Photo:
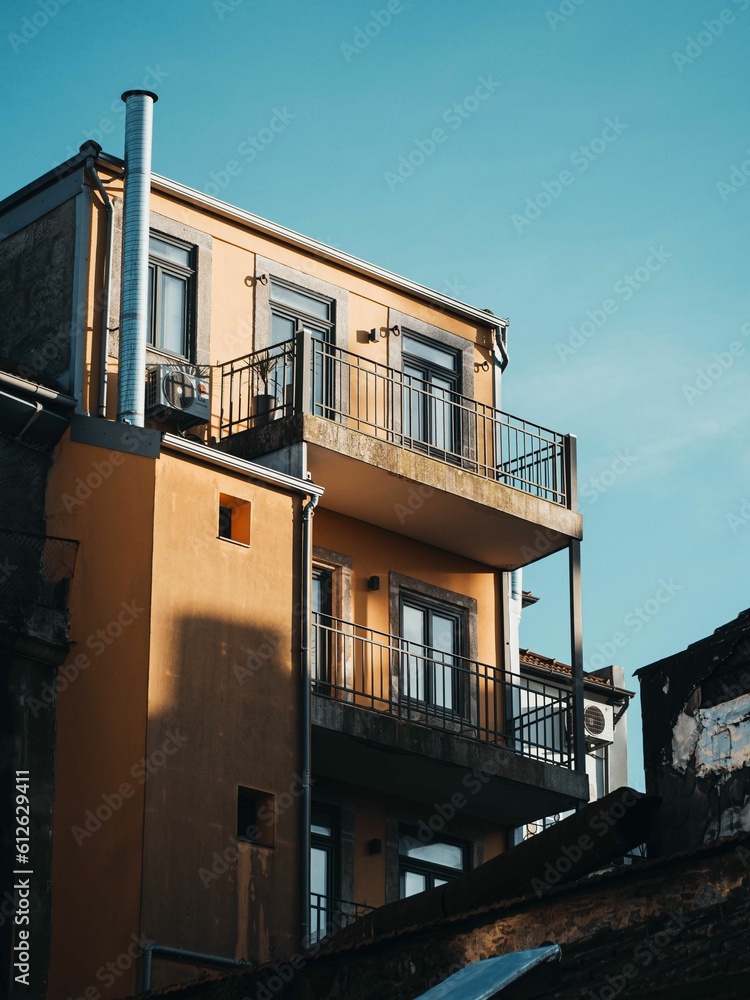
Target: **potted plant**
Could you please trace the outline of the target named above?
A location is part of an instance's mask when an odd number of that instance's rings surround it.
[[[253,390],[258,389],[262,383],[263,392],[254,392],[252,399],[253,426],[262,426],[275,419],[281,415],[280,402],[275,394],[269,391],[269,380],[276,368],[279,358],[266,349],[258,353],[251,364]]]

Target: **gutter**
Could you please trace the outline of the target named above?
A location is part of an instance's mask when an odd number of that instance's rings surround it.
[[[75,409],[76,399],[65,393],[47,388],[39,384],[15,375],[0,370],[0,385],[18,391],[34,400],[40,400],[58,405],[63,409],[70,410]]]
[[[623,688],[619,688],[601,681],[592,681],[584,674],[584,686],[588,691],[602,695],[607,693],[617,696],[617,700],[625,699],[627,705],[628,700],[634,697],[635,692]],[[555,670],[544,665],[532,664],[522,664],[522,671],[532,673],[545,678],[555,679],[560,687],[572,682],[572,674]]]
[[[292,230],[158,174],[152,173],[152,188],[208,210],[215,214],[247,225],[257,232],[312,254],[317,260],[342,265],[352,271],[366,275],[429,303],[439,309],[471,320],[482,327],[503,330],[507,329],[508,321],[494,316],[483,309],[472,306],[373,264]],[[103,153],[100,160],[111,167],[122,169],[123,160]],[[507,359],[507,353],[503,345],[501,352]]]
[[[165,433],[162,438],[162,447],[208,463],[220,468],[243,475],[255,481],[289,490],[300,495],[319,498],[324,494],[324,488],[313,483],[227,454],[199,443],[191,441],[170,433]]]

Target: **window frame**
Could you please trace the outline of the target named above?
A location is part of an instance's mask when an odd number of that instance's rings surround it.
[[[478,358],[476,342],[390,307],[388,313],[388,329],[406,330],[411,336],[416,336],[441,348],[455,351],[458,356],[459,396],[469,400],[475,400],[475,364],[483,359]],[[476,447],[474,421],[470,419],[461,419],[455,433],[453,461],[458,465],[473,470]],[[387,344],[387,364],[396,372],[404,373],[404,356],[402,336],[389,336]],[[403,434],[401,407],[396,407],[393,414],[395,434]],[[434,452],[439,459],[439,450],[435,448]],[[464,403],[460,398],[459,405]]]
[[[193,247],[194,280],[192,346],[193,355],[187,358],[168,353],[147,343],[146,348],[146,366],[164,363],[183,365],[208,366],[215,360],[211,352],[212,275],[213,267],[213,237],[204,230],[198,229],[152,210],[149,215],[149,232],[158,238],[165,238]],[[121,277],[123,211],[121,198],[114,201],[115,227],[113,250],[113,272],[111,290],[111,316],[119,316],[121,309],[122,282]],[[119,333],[113,327],[109,332],[107,349],[110,358],[117,359],[120,355]]]
[[[192,362],[195,357],[195,334],[197,247],[193,244],[150,227],[149,234],[149,251],[148,255],[150,312],[148,319],[148,349],[171,358]],[[183,353],[176,353],[157,341],[160,333],[163,341],[163,331],[159,331],[160,308],[163,295],[161,278],[165,275],[185,281],[185,323],[183,333]],[[150,244],[151,238],[188,252],[190,264],[184,265],[160,256],[152,250]]]
[[[445,607],[462,611],[465,615],[464,622],[465,626],[462,656],[471,663],[478,662],[478,604],[477,599],[392,571],[389,574],[389,600],[390,606],[389,623],[391,635],[399,637],[401,633],[401,593],[410,594]],[[469,685],[465,705],[464,716],[455,715],[455,723],[459,729],[476,724],[478,720],[479,706],[476,685]],[[393,692],[401,693],[401,656],[393,656],[391,664],[391,684]],[[445,712],[445,719],[452,725],[451,715],[438,707],[437,712]],[[415,715],[419,713],[419,703],[414,701]]]
[[[416,392],[419,406],[419,428],[423,433],[417,437],[412,426],[408,436],[404,427],[404,437],[418,450],[458,463],[463,452],[461,428],[463,411],[461,406],[463,365],[461,349],[441,343],[407,327],[401,327],[401,353],[404,399],[402,421],[406,418],[408,398],[408,412],[411,417],[413,403],[412,394]],[[418,345],[435,346],[454,356],[454,366],[452,370],[440,365],[436,362],[409,351],[404,343],[406,336]],[[449,406],[450,441],[447,448],[441,448],[437,442],[439,423],[436,413]],[[434,378],[441,378],[453,385],[446,389],[434,385]],[[407,366],[420,371],[416,376],[406,371]],[[412,386],[412,380],[420,384]],[[438,389],[443,395],[436,394]]]
[[[272,301],[271,290],[272,282],[283,285],[312,298],[328,301],[331,307],[330,348],[331,358],[326,378],[330,397],[318,403],[324,417],[335,419],[341,414],[349,397],[348,365],[338,366],[337,379],[332,377],[336,349],[349,350],[349,294],[348,290],[279,262],[256,254],[253,281],[253,340],[247,347],[247,354],[272,348]],[[321,325],[320,318],[312,316],[310,326]]]
[[[469,679],[460,663],[455,667],[448,666],[454,673],[451,678],[452,698],[453,706],[441,705],[436,699],[437,684],[434,676],[436,664],[440,662],[438,654],[442,652],[432,645],[433,635],[432,615],[437,614],[455,620],[458,650],[453,655],[459,659],[470,659],[467,655],[467,609],[453,603],[433,599],[405,588],[399,590],[399,639],[402,644],[399,683],[399,697],[423,709],[427,713],[439,713],[460,721],[468,719],[469,697]],[[426,640],[422,647],[425,651],[421,668],[424,672],[422,679],[424,699],[403,693],[404,662],[411,655],[407,647],[414,642],[404,638],[404,611],[405,605],[426,613],[427,633]]]
[[[410,873],[424,876],[426,881],[425,892],[435,887],[435,879],[442,879],[441,885],[453,880],[471,870],[472,841],[442,835],[434,835],[428,840],[424,842],[424,846],[443,844],[461,848],[463,856],[463,864],[460,869],[443,866],[433,862],[410,858],[401,852],[401,842],[403,838],[410,837],[418,843],[420,840],[417,827],[399,823],[398,838],[398,886],[400,899],[409,898],[403,894],[405,874]]]
[[[313,570],[331,573],[331,616],[335,627],[343,633],[348,633],[348,626],[352,624],[352,557],[320,546],[313,546]],[[353,646],[342,634],[335,637],[330,646],[329,681],[333,680],[338,685],[337,696],[344,700],[350,700],[353,681]],[[318,679],[314,689],[325,695],[327,687]]]
[[[386,819],[386,854],[385,903],[400,899],[400,831],[405,828],[429,829],[430,835],[434,833],[430,824],[431,815],[422,810],[417,810],[392,802],[387,806]],[[485,852],[486,824],[474,821],[469,817],[457,813],[455,817],[445,824],[440,830],[440,835],[464,843],[469,848],[465,856],[467,866],[466,870],[471,871],[483,864],[485,860]]]

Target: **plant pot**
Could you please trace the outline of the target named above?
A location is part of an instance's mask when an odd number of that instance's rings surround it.
[[[252,400],[253,427],[264,426],[274,420],[279,419],[282,413],[281,407],[278,398],[273,394],[264,393],[255,395]]]

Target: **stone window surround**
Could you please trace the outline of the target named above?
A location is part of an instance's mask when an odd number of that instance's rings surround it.
[[[255,259],[254,308],[254,342],[251,350],[257,351],[268,347],[271,339],[270,304],[271,280],[275,278],[297,287],[303,292],[308,292],[330,299],[333,304],[333,345],[344,349],[348,349],[349,319],[349,292],[326,281],[270,259],[256,254]],[[257,279],[264,274],[268,276],[268,281],[264,284]]]
[[[313,545],[313,565],[332,571],[332,609],[333,617],[341,619],[346,622],[352,622],[352,557],[323,547]]]
[[[389,575],[389,611],[390,631],[393,636],[400,636],[400,597],[403,592],[410,592],[431,601],[457,608],[465,612],[466,628],[466,649],[462,655],[473,661],[477,661],[478,649],[478,608],[477,599],[391,571]]]
[[[334,879],[334,892],[337,897],[345,901],[354,902],[355,832],[355,811],[354,796],[340,789],[322,785],[316,779],[313,783],[312,804],[331,808],[336,812],[336,851]]]
[[[475,346],[473,342],[421,320],[414,318],[389,307],[388,314],[388,327],[398,326],[401,332],[401,336],[388,335],[388,366],[398,371],[403,371],[402,335],[405,329],[458,353],[460,359],[460,394],[471,399],[474,399],[474,376]]]
[[[403,593],[413,593],[416,597],[464,611],[465,631],[465,647],[460,655],[473,662],[477,662],[478,650],[478,615],[476,599],[392,571],[389,575],[389,625],[391,635],[399,637],[401,633],[400,599]],[[469,693],[468,707],[468,717],[464,719],[456,718],[455,723],[446,723],[446,728],[460,733],[465,726],[471,726],[476,724],[478,713],[477,693],[475,689]],[[393,655],[391,665],[391,677],[392,691],[400,692],[400,658]]]
[[[160,233],[194,247],[194,298],[192,313],[193,357],[185,359],[185,363],[203,366],[210,365],[212,262],[213,239],[210,235],[152,211],[150,215],[150,231],[157,235]],[[115,230],[112,251],[113,259],[108,346],[108,352],[111,357],[119,358],[121,299],[122,221],[122,201],[118,198],[115,202]],[[181,359],[175,355],[160,351],[147,344],[147,364],[171,363],[179,364]]]
[[[405,329],[457,353],[459,358],[459,395],[474,400],[475,346],[474,342],[407,315],[389,307],[388,316],[389,327],[398,326],[400,330],[400,336],[388,335],[388,366],[397,371],[403,371],[403,333]],[[453,451],[461,456],[460,464],[469,469],[473,469],[473,459],[476,449],[474,425],[472,419],[464,419],[467,415],[462,404],[455,414],[456,419],[459,425],[458,440],[454,442]],[[394,414],[394,431],[401,432],[401,411],[398,407]],[[454,456],[450,461],[458,461]]]
[[[350,556],[317,546],[313,546],[313,565],[332,571],[332,615],[346,623],[352,623],[352,560]],[[353,643],[345,638],[351,631],[346,625],[337,625],[342,634],[336,636],[334,658],[336,663],[343,668],[343,676],[338,679],[339,684],[343,683],[344,691],[338,693],[342,700],[351,700],[354,681]]]

